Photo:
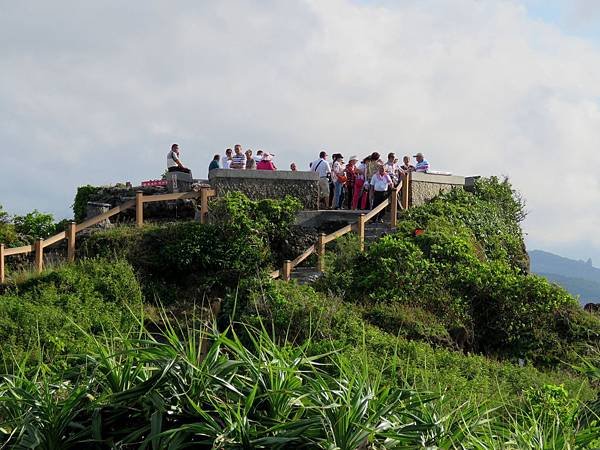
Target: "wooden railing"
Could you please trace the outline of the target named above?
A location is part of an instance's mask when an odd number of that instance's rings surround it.
[[[76,238],[76,233],[93,226],[131,208],[136,208],[136,226],[141,227],[144,222],[143,204],[153,202],[200,198],[200,223],[206,223],[208,211],[208,199],[215,195],[215,190],[208,188],[201,188],[201,190],[181,193],[150,195],[145,195],[140,191],[136,192],[135,200],[127,201],[113,208],[108,211],[78,224],[72,222],[68,225],[67,230],[45,239],[39,239],[32,245],[10,248],[6,248],[4,244],[0,244],[0,283],[5,283],[5,258],[9,256],[35,252],[34,263],[35,270],[39,273],[43,270],[43,262],[44,248],[67,239],[67,259],[70,263],[75,260]]]
[[[270,273],[273,279],[280,278],[286,281],[290,281],[292,270],[315,252],[317,255],[317,271],[324,272],[325,268],[325,260],[326,244],[333,241],[346,234],[353,231],[358,234],[360,251],[364,251],[365,231],[365,225],[379,213],[389,206],[390,208],[390,227],[396,227],[397,221],[398,195],[401,195],[401,205],[403,209],[408,209],[409,203],[410,173],[406,174],[408,175],[403,176],[401,182],[398,186],[391,190],[389,197],[376,207],[367,213],[360,215],[356,223],[347,225],[330,234],[326,235],[322,233],[318,236],[317,243],[309,247],[301,254],[293,260],[287,260],[283,262],[282,269]]]

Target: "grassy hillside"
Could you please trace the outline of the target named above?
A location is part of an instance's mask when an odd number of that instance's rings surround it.
[[[297,206],[292,199],[254,203],[240,194],[219,199],[212,206],[213,224],[181,223],[140,228],[118,228],[94,234],[85,242],[78,255],[89,259],[15,282],[0,295],[3,373],[0,379],[0,440],[6,447],[23,448],[326,448],[330,449],[387,448],[597,448],[600,444],[600,369],[599,318],[584,312],[567,292],[527,272],[528,261],[519,225],[523,215],[521,204],[506,181],[480,180],[473,192],[454,191],[404,214],[398,231],[369,245],[365,253],[358,253],[356,238],[348,237],[332,245],[325,276],[312,287],[270,280],[266,273],[279,261]],[[199,303],[220,303],[220,315],[211,320],[200,314]],[[414,228],[424,228],[425,234],[414,236]]]

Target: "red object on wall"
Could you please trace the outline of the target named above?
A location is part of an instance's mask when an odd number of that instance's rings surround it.
[[[142,187],[163,186],[166,186],[167,184],[167,180],[149,180],[145,181],[142,181],[141,184]]]

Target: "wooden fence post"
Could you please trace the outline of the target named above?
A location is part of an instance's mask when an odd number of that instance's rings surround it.
[[[40,238],[35,241],[34,247],[35,251],[35,256],[34,263],[35,269],[38,274],[42,272],[43,268],[43,240],[44,239]]]
[[[391,193],[390,202],[391,202],[390,209],[390,225],[392,228],[396,227],[397,223],[397,214],[398,196],[398,192],[396,188],[391,189]]]
[[[201,193],[200,218],[200,222],[201,224],[205,224],[207,220],[208,210],[208,190],[207,188],[203,188],[201,189]]]
[[[325,263],[324,259],[325,255],[325,233],[320,233],[318,237],[317,246],[316,251],[318,260],[317,263],[317,271],[322,273],[325,269]]]
[[[72,220],[68,225],[66,234],[67,240],[67,258],[68,262],[72,262],[75,260],[76,238],[76,223]]]
[[[359,245],[360,251],[363,252],[364,251],[365,231],[365,214],[361,214],[358,219],[357,225],[358,229]]]
[[[289,260],[285,260],[283,263],[281,275],[282,280],[286,281],[290,281],[291,277],[292,266],[292,262]]]
[[[135,199],[136,217],[136,226],[140,228],[143,224],[144,219],[143,218],[143,193],[142,191],[138,191],[137,190]]]
[[[411,177],[410,172],[409,172],[404,175],[403,179],[402,190],[402,197],[401,201],[402,207],[406,211],[409,207],[409,197],[410,181]]]
[[[3,284],[5,281],[5,256],[4,252],[5,248],[5,244],[0,244],[0,284]]]

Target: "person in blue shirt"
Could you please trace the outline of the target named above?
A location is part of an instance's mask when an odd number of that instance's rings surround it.
[[[416,159],[417,163],[415,167],[415,171],[418,172],[423,172],[425,173],[429,171],[429,162],[426,160],[421,152],[419,152],[414,156]]]

